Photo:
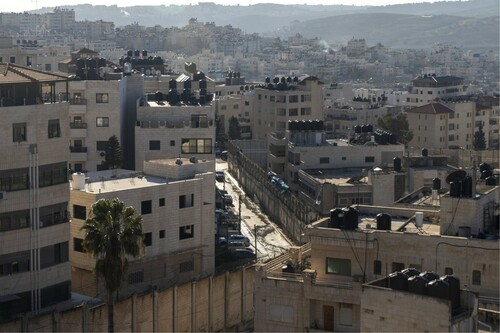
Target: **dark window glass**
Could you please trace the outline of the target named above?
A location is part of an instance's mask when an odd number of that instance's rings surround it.
[[[60,128],[59,119],[51,119],[53,120],[48,120],[48,138],[52,138],[59,137],[61,136],[61,132]]]
[[[160,207],[165,206],[165,198],[160,198],[159,201],[159,205]]]
[[[147,246],[151,246],[152,244],[152,234],[150,231],[149,233],[145,233],[144,236],[144,245]]]
[[[188,260],[190,261],[181,262],[179,265],[179,271],[180,273],[193,271],[194,269],[194,260]]]
[[[109,97],[108,93],[96,93],[96,103],[108,103],[109,101]]]
[[[190,194],[192,195],[183,195],[179,196],[179,208],[183,208],[192,207],[194,206],[194,194]]]
[[[13,126],[13,142],[22,142],[27,141],[27,132],[26,123],[15,123],[11,126]]]
[[[149,150],[160,150],[160,141],[158,140],[150,140],[149,143]]]
[[[165,230],[160,230],[159,233],[159,238],[161,239],[165,238]]]
[[[74,203],[73,208],[73,218],[84,220],[86,220],[86,208],[85,206],[75,205]]]
[[[453,275],[453,269],[450,267],[445,267],[445,275]]]
[[[185,226],[179,227],[179,239],[181,240],[191,238],[195,237],[194,236],[194,225],[189,225]]]
[[[348,259],[330,258],[326,258],[326,274],[330,274],[341,275],[350,276],[351,274],[351,261]]]
[[[382,264],[380,260],[375,260],[374,263],[374,275],[381,275],[382,271]]]
[[[370,163],[376,162],[375,161],[375,160],[374,156],[366,156],[365,158],[365,162]]]
[[[150,214],[152,213],[152,202],[151,200],[141,201],[141,215]]]
[[[83,245],[83,239],[77,238],[73,238],[73,250],[77,252],[84,252]]]
[[[474,270],[472,273],[472,284],[475,285],[481,285],[481,272],[477,270]]]
[[[108,141],[96,141],[96,150],[99,151],[105,151],[106,149],[106,148]]]

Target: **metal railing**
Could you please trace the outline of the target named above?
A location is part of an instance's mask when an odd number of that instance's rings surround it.
[[[77,122],[70,122],[70,129],[86,129],[87,127],[87,123]]]
[[[69,99],[70,106],[71,105],[86,105],[87,103],[87,99],[83,98],[72,98],[74,99]]]
[[[87,147],[79,146],[70,146],[70,152],[73,153],[86,153],[87,151]]]

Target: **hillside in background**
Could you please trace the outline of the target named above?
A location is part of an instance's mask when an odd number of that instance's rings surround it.
[[[345,41],[353,37],[366,39],[370,43],[381,42],[385,45],[393,47],[412,47],[419,48],[428,46],[438,41],[446,41],[467,48],[499,48],[499,15],[500,5],[498,0],[471,0],[469,1],[446,1],[427,3],[383,6],[309,5],[282,5],[266,3],[248,6],[225,6],[207,2],[196,5],[140,6],[127,7],[80,5],[63,7],[74,9],[77,20],[101,20],[114,22],[117,27],[135,23],[146,26],[180,27],[185,26],[190,18],[197,18],[199,22],[213,22],[218,26],[230,25],[241,29],[247,33],[257,33],[269,36],[285,37],[291,34],[300,33],[308,37],[319,37],[330,42]],[[54,8],[44,8],[35,12],[49,12]]]

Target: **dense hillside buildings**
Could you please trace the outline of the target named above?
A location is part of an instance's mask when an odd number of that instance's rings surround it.
[[[69,258],[69,215],[67,211],[69,196],[67,163],[69,158],[68,144],[69,138],[68,111],[68,102],[58,102],[55,94],[58,85],[67,91],[68,81],[66,77],[41,72],[29,68],[7,63],[0,63],[0,112],[3,118],[0,133],[0,235],[0,317],[4,319],[24,312],[35,314],[71,297],[71,274]]]

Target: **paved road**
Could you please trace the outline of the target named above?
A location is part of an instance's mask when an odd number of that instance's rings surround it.
[[[282,253],[288,250],[293,244],[281,231],[275,224],[271,222],[255,203],[248,197],[240,187],[237,181],[227,171],[227,163],[217,158],[216,166],[216,170],[225,170],[225,184],[217,181],[217,185],[220,189],[224,189],[233,197],[233,205],[231,209],[237,217],[239,214],[239,202],[240,194],[242,199],[241,208],[241,218],[242,216],[241,232],[251,240],[251,248],[255,250],[255,228],[257,225],[257,252],[259,261],[266,261],[277,256]]]

